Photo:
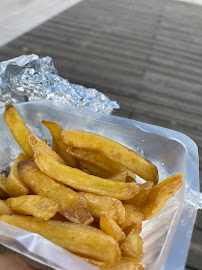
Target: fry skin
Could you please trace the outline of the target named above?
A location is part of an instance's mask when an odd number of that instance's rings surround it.
[[[156,166],[150,162],[134,151],[116,142],[102,136],[88,132],[83,131],[67,130],[63,130],[61,135],[64,143],[73,147],[82,148],[89,150],[97,151],[102,155],[116,162],[120,163],[129,170],[140,176],[142,178],[148,181],[153,181],[155,184],[158,183],[158,171]]]
[[[6,191],[7,178],[0,174],[0,198],[3,199],[8,197],[8,195]]]
[[[142,223],[145,219],[145,217],[143,213],[137,208],[133,205],[127,204],[123,204],[125,209],[125,222],[122,224],[121,225],[122,230],[127,234],[131,231],[131,229],[135,226],[139,229],[139,233],[142,229]]]
[[[63,131],[62,127],[56,123],[49,121],[42,120],[42,122],[49,130],[51,134],[55,145],[54,146],[55,149],[54,149],[58,154],[65,162],[66,165],[77,168],[78,166],[78,164],[75,158],[70,154],[66,152],[66,149],[67,147],[62,140],[61,136],[61,132]]]
[[[30,133],[29,135],[28,133],[28,140],[32,148],[34,153],[37,151],[42,151],[50,156],[59,162],[63,164],[65,164],[64,160],[51,148],[47,145],[41,140],[36,136],[34,134]]]
[[[145,215],[146,219],[150,219],[154,217],[165,205],[167,200],[175,194],[180,188],[183,184],[182,177],[183,179],[183,175],[182,173],[178,173],[169,177],[157,185],[152,188],[148,196],[145,207],[143,211],[144,215]]]
[[[117,262],[113,264],[109,264],[99,265],[100,269],[107,270],[144,270],[144,264],[141,258],[136,259],[138,258],[121,257],[121,259]]]
[[[97,151],[95,151],[79,148],[72,147],[68,146],[66,151],[70,154],[76,158],[81,161],[86,162],[108,173],[111,175],[113,175],[121,172],[127,170],[124,166],[117,162],[115,162],[112,160],[102,155]]]
[[[116,198],[121,200],[125,200],[130,198],[139,192],[139,186],[135,183],[126,183],[116,182],[112,180],[96,177],[83,172],[77,169],[61,164],[43,152],[35,152],[35,162],[41,171],[48,175],[52,178],[60,182],[77,190],[85,191],[94,193],[99,195],[103,195]]]
[[[139,230],[135,228],[133,228],[127,237],[124,242],[121,246],[121,250],[122,250],[124,256],[127,256],[133,258],[143,258],[143,240],[139,235]]]
[[[30,132],[29,128],[25,125],[24,121],[20,115],[18,113],[14,106],[10,104],[7,104],[5,107],[4,118],[14,137],[19,145],[22,149],[25,154],[30,158],[33,158],[33,152],[32,148],[29,143],[28,139],[28,135]]]
[[[4,201],[0,200],[0,216],[3,215],[10,215],[15,213],[12,211],[12,210]]]
[[[20,161],[29,159],[27,156],[22,153],[20,153],[14,162],[11,168],[11,170],[8,176],[8,178],[6,186],[6,190],[10,197],[15,197],[28,194],[29,190],[29,188],[20,177],[18,172],[17,165]]]
[[[82,161],[78,161],[79,166],[79,170],[80,169],[83,171],[87,171],[89,174],[103,178],[110,178],[111,175],[103,170],[88,163]]]
[[[147,200],[148,196],[154,185],[155,184],[151,181],[149,181],[143,184],[139,184],[140,190],[140,192],[132,198],[124,202],[127,204],[131,204],[138,208],[139,210],[143,211],[143,210],[145,207]]]
[[[109,263],[119,260],[120,256],[120,251],[119,247],[117,243],[112,237],[108,236],[100,230],[89,226],[79,224],[75,224],[67,222],[62,222],[53,220],[45,221],[39,221],[32,217],[15,215],[13,216],[4,215],[0,217],[0,221],[19,227],[30,232],[37,233],[58,245],[66,249],[71,252],[92,258]]]
[[[101,230],[109,235],[114,238],[117,242],[121,242],[125,240],[126,236],[125,233],[121,230],[120,226],[116,223],[116,221],[111,218],[106,214],[105,214],[101,216],[100,221],[100,226]]]
[[[23,195],[25,196],[21,196],[14,198],[10,198],[5,201],[6,204],[13,210],[19,214],[24,215],[31,215],[40,220],[48,220],[54,216],[58,210],[59,208],[59,204],[47,198],[42,197],[38,195]]]
[[[87,206],[91,214],[94,218],[101,218],[102,215],[106,213],[111,218],[115,220],[118,224],[122,224],[125,220],[125,209],[121,201],[114,198],[99,195],[91,193],[84,192],[80,192],[78,193],[82,195],[85,200],[87,204]]]
[[[27,161],[21,161],[18,165],[18,169],[20,176],[27,185],[37,194],[44,197],[54,201],[60,205],[58,212],[64,216],[69,220],[76,223],[86,224],[90,224],[93,220],[93,219],[89,212],[85,201],[82,196],[81,196],[76,192],[60,183],[57,182],[41,172],[35,164],[33,160]]]

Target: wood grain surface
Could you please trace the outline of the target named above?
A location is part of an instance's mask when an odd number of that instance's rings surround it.
[[[102,0],[85,0],[8,44],[0,48],[0,61],[15,57],[22,54],[24,46],[29,49],[29,53],[38,52],[42,56],[50,55],[61,76],[69,79],[71,82],[98,89],[120,104],[120,110],[113,113],[116,115],[149,123],[183,132],[192,138],[198,144],[200,157],[200,172],[202,167],[202,51],[202,6],[168,0]],[[199,213],[194,231],[187,261],[187,269],[202,270],[202,214]]]

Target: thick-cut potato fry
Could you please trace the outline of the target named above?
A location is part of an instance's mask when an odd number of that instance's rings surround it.
[[[139,210],[143,210],[146,204],[147,199],[150,192],[151,191],[154,184],[152,181],[148,181],[148,182],[141,184],[139,184],[140,190],[140,192],[132,198],[124,202],[127,204],[132,204],[138,208]]]
[[[116,174],[109,178],[115,181],[124,182],[136,182],[135,179],[136,179],[136,175],[132,172],[127,170],[125,171],[124,171],[120,173]]]
[[[138,258],[121,257],[121,259],[117,262],[113,264],[111,264],[97,265],[100,269],[107,270],[144,270],[144,265],[142,259],[140,258],[136,259]],[[94,265],[96,265],[95,263]],[[90,261],[89,262],[90,264]],[[92,263],[93,265],[93,262]]]
[[[20,216],[12,216],[4,215],[0,217],[0,221],[13,225],[34,233],[37,233],[48,239],[58,245],[74,253],[79,254],[93,258],[99,260],[110,263],[112,263],[120,258],[120,251],[119,247],[117,243],[112,237],[108,236],[100,230],[97,229],[90,226],[68,223],[70,222],[62,222],[53,220],[45,221],[37,221],[34,217]]]
[[[121,225],[122,230],[127,234],[129,233],[134,226],[137,226],[140,232],[142,228],[142,221],[146,220],[144,214],[133,205],[128,204],[124,204],[125,212],[125,222],[122,224]]]
[[[27,161],[23,161],[18,164],[18,169],[20,176],[27,185],[37,194],[44,197],[48,198],[53,201],[59,203],[60,207],[58,212],[64,216],[69,220],[76,223],[89,224],[93,221],[93,219],[89,212],[85,201],[83,197],[76,192],[60,183],[52,179],[40,171],[32,160]]]
[[[19,214],[26,215],[31,215],[40,220],[48,220],[54,216],[58,210],[59,208],[59,204],[47,198],[42,197],[38,195],[23,195],[25,196],[21,196],[14,198],[10,198],[6,200],[6,204],[13,210]]]
[[[54,140],[53,138],[52,140],[52,148],[57,154],[58,150],[57,146]]]
[[[106,214],[105,214],[101,216],[100,221],[100,227],[102,231],[103,231],[112,237],[118,242],[123,242],[126,237],[125,233],[121,230],[120,226],[117,224],[115,220],[111,218]]]
[[[0,198],[3,199],[8,197],[6,190],[6,188],[7,178],[0,174]]]
[[[65,164],[64,160],[51,148],[47,145],[41,140],[36,136],[34,134],[30,133],[29,135],[28,133],[28,139],[31,146],[34,152],[34,153],[38,151],[42,151],[50,156],[62,164]]]
[[[49,130],[52,136],[56,147],[54,148],[58,151],[56,151],[63,160],[65,161],[66,165],[77,168],[78,166],[78,164],[75,158],[70,154],[66,152],[66,149],[67,147],[62,140],[61,136],[61,132],[63,131],[62,127],[56,123],[48,121],[42,120],[42,122]]]
[[[144,211],[143,211],[146,218],[146,219],[150,219],[154,217],[164,206],[165,205],[167,200],[175,194],[183,184],[182,178],[184,174],[180,173],[171,176],[152,188],[150,192],[145,206]]]
[[[63,130],[61,135],[63,140],[65,144],[72,146],[72,147],[83,148],[90,150],[98,151],[104,156],[116,162],[120,163],[125,167],[141,177],[142,178],[148,181],[152,181],[157,184],[158,180],[158,171],[156,166],[134,151],[116,142],[102,136],[88,132],[83,131]]]
[[[78,161],[79,165],[79,169],[81,169],[83,171],[87,170],[89,174],[90,173],[92,175],[97,176],[103,178],[109,178],[110,176],[110,174],[99,168],[87,163],[82,161]]]
[[[111,175],[113,175],[126,170],[128,169],[122,165],[118,162],[116,162],[102,155],[97,151],[95,151],[79,148],[72,147],[68,146],[66,151],[70,154],[76,158],[81,161],[86,162],[108,173]]]
[[[9,195],[11,197],[15,197],[28,194],[29,190],[29,188],[20,177],[17,169],[17,165],[20,161],[29,159],[27,156],[22,153],[20,153],[13,164],[11,168],[11,170],[8,176],[8,178],[6,186],[6,191]]]
[[[7,104],[5,108],[4,117],[5,120],[13,135],[17,142],[24,152],[29,158],[33,158],[33,152],[32,148],[29,143],[28,138],[28,134],[31,132],[25,124],[22,118],[18,113],[14,106],[10,104]]]
[[[47,139],[43,139],[42,142],[44,142],[47,146]]]
[[[115,220],[118,224],[122,224],[125,220],[125,209],[121,201],[114,198],[99,195],[91,193],[83,192],[79,192],[84,198],[86,200],[87,206],[91,214],[94,218],[100,218],[103,214],[107,213],[108,216]]]
[[[15,213],[11,210],[11,209],[4,201],[0,200],[0,216],[3,215],[10,215]]]
[[[124,255],[132,258],[142,258],[143,256],[143,240],[139,235],[139,230],[135,228],[133,228],[122,245],[121,244],[121,249]]]
[[[40,170],[47,174],[49,176],[58,181],[75,189],[83,191],[90,192],[101,195],[110,196],[121,200],[125,200],[130,198],[139,192],[139,188],[138,184],[134,183],[125,183],[117,182],[112,180],[96,177],[83,172],[78,169],[73,168],[64,165],[58,162],[44,152],[36,152],[34,156],[35,156],[35,161]]]

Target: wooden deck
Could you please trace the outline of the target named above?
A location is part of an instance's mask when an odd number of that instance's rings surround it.
[[[177,130],[190,136],[198,145],[200,157],[200,171],[202,167],[202,59],[202,6],[181,2],[166,0],[85,0],[1,48],[0,49],[0,61],[21,55],[24,47],[29,48],[31,53],[39,50],[41,56],[51,55],[61,76],[67,78],[72,82],[90,87],[94,87],[107,95],[112,99],[118,101],[121,109],[114,114],[121,116]],[[200,212],[197,219],[187,261],[187,269],[202,270],[202,212]]]

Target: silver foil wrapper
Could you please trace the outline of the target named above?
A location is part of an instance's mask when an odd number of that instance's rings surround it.
[[[0,63],[0,107],[4,106],[7,103],[14,103],[44,99],[51,100],[75,106],[87,108],[95,112],[110,114],[115,109],[119,109],[119,105],[116,101],[112,101],[103,94],[95,89],[85,87],[80,85],[72,84],[66,79],[59,76],[51,58],[49,57],[39,58],[36,54],[25,55],[6,61]]]

